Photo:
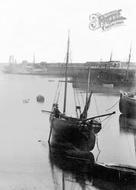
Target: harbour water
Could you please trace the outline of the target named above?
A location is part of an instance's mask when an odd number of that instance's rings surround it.
[[[89,182],[81,176],[81,179],[71,179],[73,176],[72,171],[67,172],[67,176],[61,175],[65,173],[62,168],[57,166],[52,167],[52,162],[50,159],[48,142],[48,138],[50,127],[49,118],[49,114],[40,112],[42,109],[51,110],[59,79],[57,78],[47,78],[43,76],[19,75],[5,74],[1,72],[0,75],[0,133],[0,190],[53,190],[70,189],[74,190],[81,189],[91,189],[95,190],[112,189],[120,189],[113,183],[109,184],[108,182],[100,180],[96,183]],[[136,136],[135,129],[131,130],[127,130],[125,124],[122,120],[118,107],[119,95],[101,93],[94,93],[92,96],[91,103],[88,116],[91,116],[108,113],[114,111],[117,113],[108,118],[101,118],[102,124],[102,128],[97,136],[96,145],[92,153],[96,161],[102,163],[111,163],[131,166],[136,167]],[[67,110],[69,115],[73,115],[75,110],[74,105],[74,93],[72,83],[68,83],[68,101]],[[40,94],[45,97],[45,103],[38,103],[36,100],[36,96]],[[62,107],[63,99],[63,91],[59,99],[60,103],[60,107]],[[75,89],[75,90],[78,95],[82,95],[86,92]],[[63,184],[65,176],[67,179],[65,185]],[[81,185],[84,180],[84,186]],[[61,84],[63,87],[63,82]]]

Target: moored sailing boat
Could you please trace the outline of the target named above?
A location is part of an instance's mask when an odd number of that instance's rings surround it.
[[[69,143],[76,148],[77,148],[84,151],[89,151],[93,149],[95,145],[95,133],[99,132],[101,128],[101,123],[96,120],[96,118],[100,116],[98,116],[90,118],[87,118],[87,113],[89,108],[92,92],[87,92],[86,99],[86,103],[82,112],[79,117],[71,117],[66,115],[67,92],[67,87],[68,79],[67,72],[67,68],[69,61],[69,46],[70,42],[68,36],[67,51],[66,61],[65,80],[64,99],[63,109],[63,113],[59,110],[57,102],[53,103],[52,109],[50,117],[51,125],[49,139],[49,143],[53,144],[57,144],[62,142]],[[80,106],[75,108],[80,110]]]
[[[136,93],[134,92],[127,92],[129,93],[125,92],[120,92],[119,108],[120,112],[125,115],[129,117],[136,117]]]

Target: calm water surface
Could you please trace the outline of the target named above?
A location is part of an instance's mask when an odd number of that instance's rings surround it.
[[[47,141],[50,127],[49,120],[49,115],[41,112],[42,109],[51,110],[52,103],[54,98],[59,79],[54,79],[37,76],[13,75],[3,74],[1,71],[0,76],[0,113],[1,117],[0,122],[0,190],[38,190],[81,189],[91,189],[95,190],[102,189],[106,189],[103,184],[101,187],[86,181],[86,187],[83,182],[85,179],[71,180],[73,175],[69,171],[65,176],[59,167],[52,166],[49,155],[49,150]],[[102,94],[93,94],[89,114],[90,116],[100,114],[116,111],[116,114],[104,120],[106,118],[101,118],[102,124],[102,128],[97,137],[97,144],[92,152],[95,158],[98,162],[105,163],[126,164],[124,165],[136,166],[136,158],[135,147],[136,143],[135,130],[125,130],[123,125],[119,125],[119,117],[120,115],[118,105],[119,96]],[[72,84],[68,83],[68,100],[67,111],[69,115],[74,115],[74,94]],[[36,96],[40,94],[44,95],[46,103],[40,104],[36,102]],[[60,97],[60,107],[62,107],[63,99],[63,93]],[[109,189],[118,189],[112,183],[112,188],[109,185]],[[83,96],[84,92],[80,93],[78,90],[78,96]],[[23,101],[27,99],[29,99],[28,104]],[[63,184],[66,177],[65,188]],[[107,111],[110,107],[111,109]]]

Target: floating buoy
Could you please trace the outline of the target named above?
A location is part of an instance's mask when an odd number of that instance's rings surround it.
[[[39,95],[36,97],[37,101],[38,102],[43,103],[45,99],[44,100],[44,96],[40,95]]]
[[[29,103],[30,99],[25,99],[24,98],[23,103]]]

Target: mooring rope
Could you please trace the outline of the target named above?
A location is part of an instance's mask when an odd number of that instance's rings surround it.
[[[96,161],[98,161],[99,156],[101,152],[101,150],[99,146],[98,137],[98,133],[96,136],[96,144],[98,151],[98,155],[96,157]],[[101,128],[104,129],[105,129],[106,126],[110,120],[111,116],[112,115],[108,116],[104,119],[101,121],[101,123],[107,119],[110,119],[106,121],[108,122],[105,124],[106,125]],[[101,132],[102,134],[102,131]]]

